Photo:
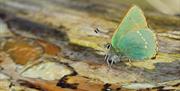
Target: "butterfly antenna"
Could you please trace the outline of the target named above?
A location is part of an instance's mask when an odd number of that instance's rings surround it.
[[[132,62],[129,58],[128,61],[131,67],[132,66],[133,66]]]
[[[95,33],[99,33],[100,31],[97,27],[94,31]]]
[[[110,70],[113,63],[113,61],[109,62],[109,57],[110,59],[109,53],[106,53],[104,60],[104,62],[105,60],[107,64],[109,68],[108,69],[108,73],[109,71]],[[110,49],[111,48],[111,44],[109,43],[108,42],[105,46],[106,49]],[[100,33],[101,31],[97,28],[93,31],[96,33]]]

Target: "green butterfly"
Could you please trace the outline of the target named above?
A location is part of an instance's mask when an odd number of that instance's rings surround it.
[[[146,20],[142,11],[139,7],[135,6],[134,6],[130,8],[130,9],[123,19],[122,21],[113,35],[109,52],[107,53],[105,57],[105,62],[106,60],[108,64],[112,65],[112,64],[125,59],[136,61],[142,61],[145,59],[150,59],[156,56],[157,52],[157,44],[156,37],[155,33],[148,28]]]

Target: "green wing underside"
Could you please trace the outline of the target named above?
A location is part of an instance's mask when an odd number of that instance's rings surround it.
[[[151,58],[156,54],[156,46],[157,48],[155,34],[149,29],[148,29],[146,20],[141,9],[136,6],[133,6],[128,12],[124,18],[116,31],[113,36],[112,39],[111,43],[113,48],[117,51],[116,52],[126,56],[130,59],[139,60],[141,60]]]
[[[116,46],[115,45],[119,39],[123,38],[123,37],[127,32],[132,31],[136,31],[143,28],[147,28],[147,23],[142,11],[141,10],[139,7],[135,6],[131,8],[123,19],[121,23],[118,27],[112,38],[112,46]]]
[[[115,50],[119,50],[120,53],[126,56],[130,59],[141,60],[151,58],[156,54],[156,42],[154,33],[149,29],[145,28],[147,29],[142,29],[137,32],[138,31],[132,31],[127,33],[126,36],[125,36],[115,44],[119,47],[115,47]]]

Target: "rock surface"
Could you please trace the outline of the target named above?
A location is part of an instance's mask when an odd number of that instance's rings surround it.
[[[132,62],[132,64],[125,62],[117,63],[108,71],[109,68],[103,60],[104,58],[105,50],[104,45],[110,42],[113,33],[130,5],[124,2],[113,1],[109,0],[104,1],[100,0],[52,0],[37,1],[33,0],[26,1],[20,0],[0,0],[0,16],[7,24],[9,29],[15,36],[6,38],[0,39],[1,46],[0,51],[5,51],[4,44],[8,43],[8,39],[16,39],[20,36],[31,40],[34,42],[27,41],[26,45],[35,45],[32,47],[37,47],[37,45],[41,47],[39,50],[35,50],[35,53],[41,53],[38,51],[42,49],[40,59],[48,55],[48,58],[57,60],[60,62],[67,63],[70,68],[74,73],[67,75],[67,72],[61,72],[67,76],[63,76],[57,75],[62,79],[57,80],[58,77],[51,78],[52,82],[48,82],[47,76],[41,77],[47,81],[34,79],[28,71],[34,70],[39,65],[32,63],[33,65],[24,70],[28,72],[29,79],[22,77],[22,79],[27,80],[31,85],[36,83],[34,87],[36,90],[38,85],[40,89],[48,89],[48,91],[53,91],[52,87],[58,91],[66,90],[90,91],[90,88],[99,90],[97,91],[108,89],[116,90],[129,89],[144,89],[148,88],[155,89],[162,89],[169,86],[172,89],[178,88],[180,81],[180,21],[180,17],[164,15],[155,11],[149,7],[147,7],[140,2],[134,2],[140,5],[143,9],[149,25],[156,33],[158,38],[158,45],[159,49],[158,54],[155,59],[146,60],[142,62]],[[30,54],[24,58],[17,55],[22,54],[29,53],[29,51],[25,52],[17,50],[16,48],[14,56],[18,58],[18,62],[22,62],[21,59],[25,59],[28,60],[28,57],[33,58]],[[53,77],[58,70],[53,70],[47,63],[42,61],[45,68],[49,70]],[[21,70],[29,65],[24,61],[20,67],[16,63],[17,70]],[[14,59],[12,56],[12,50],[5,53]],[[100,33],[93,32],[96,28],[100,29]],[[22,75],[18,74],[17,78],[20,79]],[[5,50],[9,50],[13,47],[9,47]],[[65,70],[66,66],[61,68]],[[88,83],[89,84],[81,85],[84,83]],[[24,39],[18,39],[22,41]],[[37,59],[32,59],[37,61],[38,63]],[[6,73],[3,70],[2,73]],[[27,87],[30,85],[24,85]]]

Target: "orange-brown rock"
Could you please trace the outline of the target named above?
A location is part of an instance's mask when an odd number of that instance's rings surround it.
[[[23,64],[21,65],[25,64],[30,61],[34,61],[39,58],[42,54],[43,52],[42,48],[34,43],[33,41],[25,39],[19,38],[15,38],[17,39],[11,39],[7,40],[7,41],[4,46],[3,48],[5,52],[6,51],[10,56],[15,62],[15,63],[19,64]]]
[[[50,43],[43,40],[37,40],[36,42],[40,45],[41,45],[44,50],[44,51],[46,54],[55,56],[58,55],[59,51],[60,53],[60,48],[59,47],[55,45]]]

